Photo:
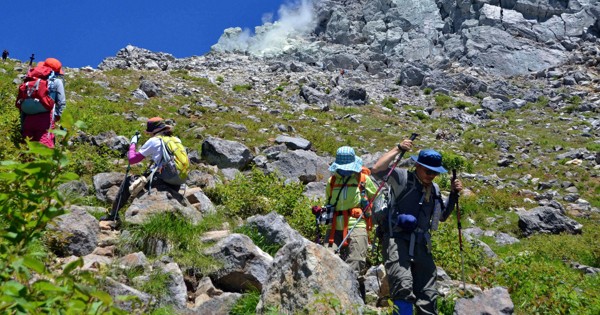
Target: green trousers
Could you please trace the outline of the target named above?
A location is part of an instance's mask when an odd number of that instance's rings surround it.
[[[348,239],[348,246],[340,248],[340,255],[344,260],[358,275],[362,275],[364,273],[366,266],[366,260],[368,249],[368,237],[366,229],[357,227],[353,230]],[[343,235],[342,231],[336,231],[334,235],[334,244],[329,248],[334,251],[338,248],[336,244],[340,244],[343,239]],[[326,234],[328,238],[330,232],[328,230]]]
[[[383,239],[383,255],[390,288],[391,300],[404,300],[414,304],[418,314],[437,314],[437,307],[436,302],[438,294],[435,284],[437,273],[436,267],[431,254],[427,249],[426,242],[416,243],[414,250],[414,257],[409,257],[409,249],[410,241],[402,238],[390,238],[386,236]]]

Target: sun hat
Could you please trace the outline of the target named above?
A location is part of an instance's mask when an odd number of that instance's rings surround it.
[[[446,173],[447,171],[442,165],[442,155],[438,152],[434,150],[430,149],[425,149],[420,151],[418,156],[411,156],[411,159],[415,161],[418,164],[429,169],[439,173]]]
[[[44,62],[46,66],[51,68],[52,69],[56,72],[62,75],[64,72],[62,68],[62,64],[58,59],[54,58],[47,58]]]
[[[165,124],[164,120],[160,117],[154,117],[147,120],[147,127],[145,132],[151,134],[155,134],[161,131],[166,130],[171,130],[173,126],[167,125]]]
[[[362,158],[356,156],[353,148],[348,146],[344,146],[337,149],[335,162],[329,167],[330,172],[335,172],[338,170],[344,170],[356,172],[360,172],[363,164]]]

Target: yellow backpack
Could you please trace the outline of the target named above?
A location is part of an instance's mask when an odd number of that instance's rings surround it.
[[[158,136],[161,140],[162,144],[164,148],[163,153],[163,159],[159,167],[162,175],[161,178],[168,183],[178,185],[185,183],[188,175],[190,164],[186,149],[179,138],[172,136]]]

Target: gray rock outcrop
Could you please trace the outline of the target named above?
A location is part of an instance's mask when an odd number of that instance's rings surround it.
[[[273,258],[255,245],[250,238],[245,235],[239,234],[231,234],[217,243],[217,244],[205,251],[205,254],[210,255],[219,261],[223,263],[223,267],[209,275],[214,285],[229,292],[242,292],[249,289],[256,289],[260,291],[266,283],[269,276],[269,271]]]
[[[528,211],[522,211],[518,213],[519,217],[518,225],[524,235],[528,236],[535,233],[543,233],[558,234],[564,232],[572,234],[581,234],[583,225],[563,214],[562,214],[560,210],[555,208],[542,206],[534,208]]]
[[[337,256],[323,247],[310,242],[292,242],[281,248],[275,257],[266,282],[263,288],[260,301],[257,307],[258,314],[265,311],[267,307],[275,307],[283,312],[293,314],[309,310],[321,314],[331,311],[330,306],[325,303],[317,303],[319,298],[329,294],[337,299],[341,307],[347,311],[355,311],[363,306],[363,302],[359,292],[359,284],[353,271]]]
[[[513,314],[514,310],[514,305],[506,288],[500,287],[497,287],[483,291],[483,293],[472,298],[471,299],[463,298],[458,299],[455,304],[454,315],[469,315],[492,314],[498,315]]]
[[[252,159],[252,155],[249,149],[244,145],[238,142],[220,139],[219,138],[209,137],[202,144],[202,150],[201,157],[211,165],[215,165],[222,169],[229,168],[235,168],[240,170],[246,167]]]
[[[56,218],[48,225],[48,229],[55,232],[48,236],[56,241],[55,244],[61,247],[58,254],[65,256],[71,255],[84,256],[93,252],[97,245],[98,241],[98,236],[100,232],[97,220],[91,215],[83,209],[75,208],[70,213],[64,214]]]

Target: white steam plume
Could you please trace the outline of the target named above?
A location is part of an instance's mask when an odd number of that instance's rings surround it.
[[[247,52],[251,54],[260,56],[265,55],[275,55],[280,53],[297,43],[302,36],[311,32],[316,25],[315,16],[313,9],[312,0],[302,0],[289,4],[283,4],[278,11],[279,19],[273,23],[267,22],[272,20],[272,15],[267,14],[263,15],[263,25],[255,28],[255,34],[251,35],[249,30],[243,30],[239,27],[226,29],[216,45],[212,47],[216,51],[236,51]]]

